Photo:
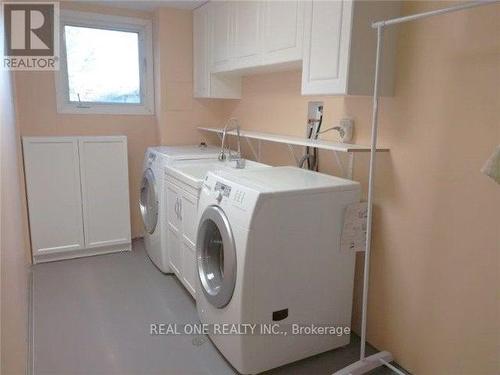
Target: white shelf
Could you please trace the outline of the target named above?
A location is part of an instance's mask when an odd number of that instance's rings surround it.
[[[323,140],[315,140],[294,136],[281,135],[263,132],[241,130],[240,133],[241,137],[291,145],[310,147],[327,150],[342,152],[369,152],[371,147],[359,145],[339,143]],[[222,128],[198,127],[198,130],[220,134],[224,133]],[[386,152],[390,150],[387,148],[377,148],[377,151]],[[236,131],[232,130],[227,132],[228,135],[236,135]]]

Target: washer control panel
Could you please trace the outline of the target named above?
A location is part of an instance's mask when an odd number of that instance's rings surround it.
[[[215,185],[214,191],[221,192],[223,197],[229,197],[231,191],[231,187],[228,185],[224,184],[219,181],[217,181]]]
[[[210,170],[207,174],[203,183],[200,198],[201,205],[208,204],[217,204],[226,209],[231,210],[237,208],[232,214],[238,213],[239,217],[245,222],[251,219],[245,212],[253,210],[260,196],[260,192],[254,188],[243,185],[242,182],[229,180],[226,176],[219,176],[216,174],[224,172],[211,172]]]

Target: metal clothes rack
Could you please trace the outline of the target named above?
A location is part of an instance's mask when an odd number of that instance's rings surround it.
[[[390,363],[393,359],[392,353],[385,351],[366,357],[366,340],[367,310],[369,279],[373,210],[373,198],[374,194],[373,187],[375,175],[375,165],[377,145],[378,125],[378,114],[380,67],[383,45],[383,32],[386,27],[430,17],[468,9],[475,7],[497,3],[499,0],[484,0],[471,2],[441,9],[373,23],[371,27],[377,30],[377,45],[375,65],[375,73],[373,95],[372,124],[370,156],[368,201],[367,228],[364,268],[363,293],[361,337],[360,360],[334,373],[334,375],[358,375],[366,373],[378,367],[387,366],[396,373],[402,375],[406,375],[405,373]]]

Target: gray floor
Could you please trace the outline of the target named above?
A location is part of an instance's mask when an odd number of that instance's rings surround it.
[[[142,241],[134,241],[134,251],[130,252],[40,264],[33,267],[33,373],[37,375],[48,374],[55,375],[86,374],[234,374],[235,371],[205,336],[150,336],[149,325],[156,322],[177,323],[194,323],[199,322],[194,301],[174,276],[164,275],[155,268],[145,253]],[[268,374],[329,374],[356,360],[359,352],[359,338],[353,337],[349,346],[329,352],[270,371]],[[390,374],[389,369],[379,369],[372,374]]]

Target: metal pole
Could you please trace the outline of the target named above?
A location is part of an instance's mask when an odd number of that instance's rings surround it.
[[[377,45],[375,69],[374,87],[373,96],[372,126],[369,173],[367,226],[364,267],[363,297],[362,308],[361,346],[360,351],[360,358],[362,361],[365,357],[366,338],[367,316],[368,293],[369,285],[370,257],[371,247],[373,212],[373,203],[376,153],[378,126],[378,112],[380,69],[380,63],[383,46],[383,36],[384,26],[380,24],[377,28]]]
[[[498,0],[484,0],[480,1],[470,2],[463,4],[451,7],[441,9],[412,15],[393,19],[376,22],[372,23],[372,28],[377,28],[377,29],[381,26],[387,26],[416,20],[429,17],[467,9],[479,6],[491,4],[500,1]]]

